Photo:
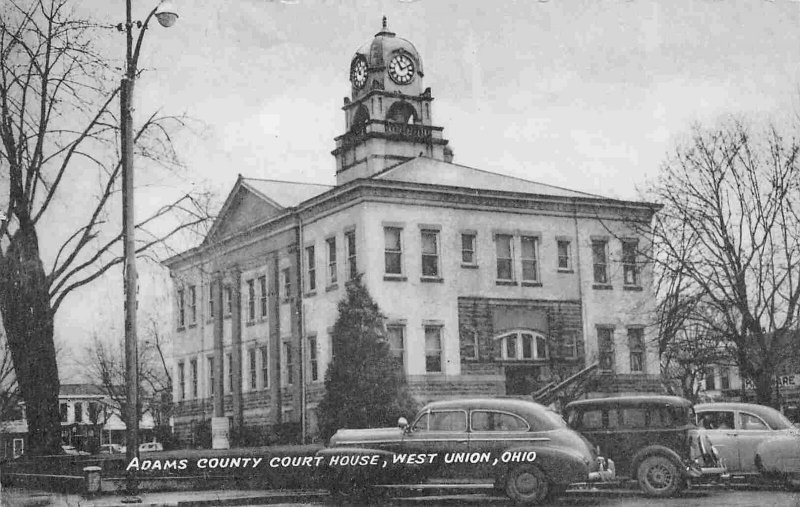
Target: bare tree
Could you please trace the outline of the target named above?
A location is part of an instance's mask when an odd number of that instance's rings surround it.
[[[784,137],[774,125],[762,130],[749,128],[741,121],[729,120],[716,130],[693,127],[690,140],[677,148],[675,153],[663,166],[659,178],[650,189],[650,193],[663,207],[652,230],[656,268],[661,270],[663,283],[659,319],[662,353],[671,349],[691,347],[698,354],[698,347],[709,352],[718,348],[707,340],[720,340],[727,344],[742,375],[755,383],[757,400],[761,403],[771,403],[773,379],[783,351],[774,345],[796,325],[800,292],[800,170],[798,163],[800,140]]]
[[[159,330],[159,326],[155,319],[151,318],[139,344],[138,377],[140,381],[140,404],[136,411],[140,420],[145,413],[150,412],[157,426],[163,424],[168,420],[170,411],[172,378],[164,353],[164,348],[168,346],[168,342]],[[126,414],[126,378],[124,348],[124,342],[119,336],[103,337],[95,335],[90,346],[86,350],[85,376],[87,381],[100,387],[109,400],[108,405],[119,414]]]
[[[4,333],[0,335],[0,421],[13,418],[17,411],[19,406],[19,397],[18,388],[10,353]]]
[[[121,262],[120,227],[107,223],[119,206],[120,165],[117,119],[114,113],[118,92],[117,74],[95,47],[101,28],[73,17],[66,0],[9,0],[0,6],[0,180],[6,193],[5,214],[9,219],[0,224],[0,309],[21,394],[26,403],[29,432],[29,454],[44,454],[60,452],[60,429],[58,403],[59,379],[53,336],[53,317],[68,295],[95,280]],[[197,194],[183,194],[154,211],[136,226],[141,240],[136,249],[139,255],[206,221],[206,203]],[[182,118],[150,115],[134,134],[138,159],[159,164],[173,171],[180,167],[171,144],[170,131],[184,124]],[[69,201],[70,226],[65,228],[64,204]],[[75,182],[80,182],[81,196],[75,195]],[[43,234],[49,241],[40,245]],[[56,242],[51,255],[46,251]]]

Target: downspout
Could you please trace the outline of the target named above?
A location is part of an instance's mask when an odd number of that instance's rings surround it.
[[[572,197],[573,213],[573,219],[575,238],[575,269],[577,276],[579,301],[580,301],[582,321],[582,325],[584,333],[584,368],[588,365],[587,351],[588,331],[588,325],[586,311],[586,305],[584,299],[582,285],[582,268],[580,252],[581,252],[579,230],[577,216],[577,200]]]
[[[297,297],[296,302],[297,322],[299,338],[299,369],[300,395],[300,412],[301,434],[301,443],[305,445],[307,436],[306,419],[306,402],[307,392],[305,378],[306,361],[305,346],[305,331],[303,305],[303,291],[304,287],[303,272],[304,271],[302,262],[304,246],[303,221],[299,210],[297,213],[298,224],[296,228],[296,242],[297,246],[296,257],[296,273]]]

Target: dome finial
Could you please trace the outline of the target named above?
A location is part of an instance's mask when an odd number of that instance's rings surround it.
[[[387,17],[384,15],[382,19],[382,29],[385,30],[387,29]]]

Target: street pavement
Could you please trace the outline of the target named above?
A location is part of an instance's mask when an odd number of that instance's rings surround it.
[[[563,507],[569,506],[628,507],[649,506],[682,507],[800,507],[800,493],[787,491],[779,488],[739,486],[731,487],[695,488],[676,498],[654,500],[643,497],[637,489],[587,489],[571,490],[549,505]],[[251,490],[247,491],[231,490],[157,493],[140,494],[138,506],[159,507],[243,506],[274,505],[332,506],[341,505],[323,491],[280,490],[276,491]],[[104,496],[93,498],[84,498],[79,495],[34,491],[17,488],[5,488],[0,491],[0,507],[119,507],[132,504],[123,503],[124,496]],[[507,498],[478,491],[471,494],[425,494],[418,491],[409,494],[374,497],[363,501],[360,505],[385,505],[397,507],[475,505],[512,505]]]

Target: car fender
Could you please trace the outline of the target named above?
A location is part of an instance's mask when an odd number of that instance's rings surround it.
[[[640,450],[634,455],[631,461],[631,473],[635,476],[637,470],[642,461],[649,456],[658,455],[664,456],[674,462],[678,469],[682,474],[685,473],[686,467],[681,457],[672,449],[668,447],[660,445],[651,445]]]
[[[533,446],[532,445],[509,447],[495,457],[497,461],[497,478],[502,480],[512,468],[526,464],[532,464],[538,466],[542,471],[553,483],[566,484],[577,482],[584,482],[588,480],[590,464],[578,453],[565,449],[553,447]],[[503,456],[507,456],[510,452],[512,457],[516,452],[527,458],[531,453],[535,453],[535,459],[521,461],[503,460]]]

